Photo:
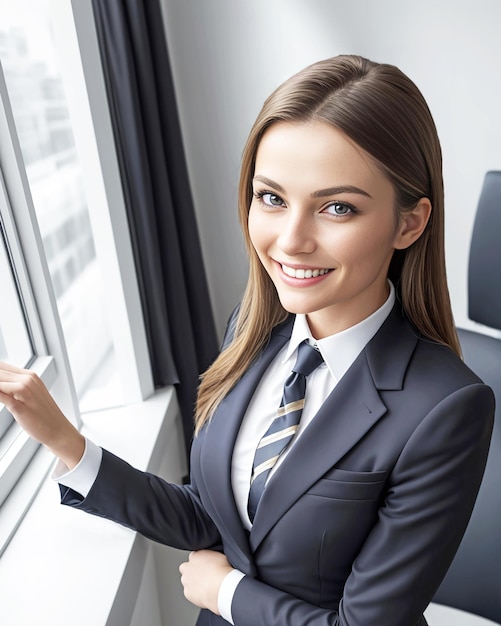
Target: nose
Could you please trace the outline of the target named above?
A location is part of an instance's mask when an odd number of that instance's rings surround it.
[[[315,248],[314,227],[310,216],[303,211],[290,209],[284,214],[284,219],[281,223],[280,233],[277,239],[277,246],[286,254],[290,256],[305,253],[309,253],[313,252]]]

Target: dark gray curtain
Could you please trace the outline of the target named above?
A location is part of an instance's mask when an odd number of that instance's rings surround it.
[[[184,424],[185,438],[188,450],[192,437],[193,412],[199,375],[217,355],[217,340],[203,265],[184,153],[160,5],[158,0],[92,0],[104,70],[138,275],[155,387],[175,384]]]

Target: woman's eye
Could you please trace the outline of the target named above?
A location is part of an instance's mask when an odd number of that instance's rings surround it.
[[[325,210],[329,213],[340,216],[346,215],[354,212],[351,206],[347,204],[343,203],[336,202],[329,205]]]
[[[284,203],[281,197],[275,194],[268,192],[266,193],[260,194],[260,198],[266,205],[275,207],[276,206],[282,206]]]

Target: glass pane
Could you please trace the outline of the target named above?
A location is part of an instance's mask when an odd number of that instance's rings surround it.
[[[1,296],[0,317],[0,361],[4,361],[20,367],[27,367],[33,358],[33,352],[31,340],[15,277],[13,273],[7,241],[4,236],[4,231],[0,214],[0,292]],[[2,411],[3,406],[0,402],[0,437],[2,437],[12,422],[12,418],[6,411]]]
[[[15,278],[12,272],[7,246],[3,234],[0,217],[0,289],[2,305],[0,309],[0,361],[5,361],[20,367],[27,367],[33,356],[33,352],[29,333],[19,295]]]
[[[63,86],[52,39],[47,0],[0,0],[0,55],[33,200],[39,223],[67,346],[71,367],[82,410],[120,403],[120,386],[114,365],[114,351],[107,312],[104,307],[103,285],[96,255],[81,172]]]

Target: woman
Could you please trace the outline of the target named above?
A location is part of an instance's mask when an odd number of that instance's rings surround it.
[[[443,237],[443,194],[440,147],[433,121],[420,92],[397,68],[353,56],[341,56],[312,65],[285,82],[265,102],[244,150],[240,190],[240,215],[250,260],[249,282],[241,304],[230,320],[221,355],[204,375],[199,391],[190,486],[179,487],[138,471],[85,439],[65,420],[36,376],[4,365],[0,373],[0,398],[30,434],[50,448],[66,466],[58,469],[63,502],[132,527],[155,540],[194,551],[180,568],[186,597],[203,609],[198,623],[246,626],[404,625],[425,624],[423,613],[451,562],[466,527],[483,474],[493,421],[494,394],[462,363],[446,286]],[[303,359],[316,362],[303,371]]]

